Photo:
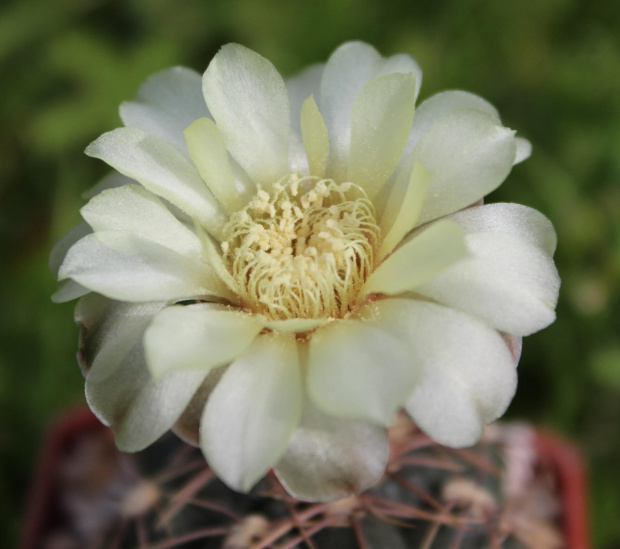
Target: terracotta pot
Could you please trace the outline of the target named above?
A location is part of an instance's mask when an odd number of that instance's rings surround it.
[[[67,410],[55,419],[48,429],[43,445],[36,472],[31,485],[19,549],[39,549],[47,533],[59,515],[55,500],[55,495],[60,461],[63,454],[74,442],[88,432],[108,430],[92,413],[86,406]]]
[[[563,527],[566,537],[566,549],[590,549],[588,493],[586,468],[580,452],[574,445],[544,430],[538,430],[536,437],[536,447],[541,461],[547,461],[556,472],[561,491],[563,506]]]
[[[66,450],[87,433],[98,431],[110,433],[109,429],[100,423],[87,407],[69,410],[60,416],[51,424],[44,442],[37,470],[32,483],[21,541],[19,549],[40,549],[46,536],[59,518],[57,504],[57,483],[61,459]],[[566,543],[566,549],[590,549],[587,492],[587,476],[584,462],[578,449],[573,445],[546,431],[537,430],[535,444],[540,463],[550,466],[557,476],[563,511],[562,520]]]

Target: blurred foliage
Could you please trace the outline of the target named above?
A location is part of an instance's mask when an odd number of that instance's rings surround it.
[[[271,59],[285,75],[308,64],[324,60],[335,47],[347,39],[365,39],[386,54],[408,52],[415,56],[424,70],[423,98],[443,89],[458,88],[478,93],[496,104],[507,124],[534,142],[534,153],[490,199],[520,202],[541,210],[554,222],[559,236],[557,262],[563,281],[557,321],[552,327],[526,340],[520,370],[520,388],[509,414],[554,428],[579,441],[590,463],[593,530],[597,547],[612,548],[620,544],[620,339],[620,31],[620,11],[617,0],[438,0],[431,2],[360,0],[264,0],[5,0],[0,9],[0,250],[2,278],[0,300],[0,511],[7,548],[14,542],[40,438],[50,417],[59,409],[83,401],[83,383],[75,362],[76,330],[72,323],[72,304],[53,305],[49,298],[56,285],[45,264],[53,242],[77,221],[82,192],[106,172],[104,165],[82,155],[83,147],[101,133],[120,125],[116,109],[122,100],[131,98],[141,81],[153,72],[178,63],[203,71],[219,46],[230,41],[241,42]]]

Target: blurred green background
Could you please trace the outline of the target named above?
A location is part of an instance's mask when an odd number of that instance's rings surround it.
[[[285,76],[312,62],[323,61],[335,47],[347,39],[365,39],[386,54],[407,52],[415,56],[425,72],[421,99],[443,89],[462,88],[484,96],[498,107],[506,124],[534,142],[534,153],[489,200],[520,202],[541,210],[554,222],[559,235],[557,262],[563,281],[557,323],[526,341],[520,369],[520,387],[508,417],[525,419],[560,431],[578,442],[590,463],[593,531],[597,548],[620,547],[620,188],[620,6],[616,0],[446,0],[430,2],[359,0],[276,1],[221,0],[12,0],[0,7],[0,348],[0,546],[14,545],[30,477],[44,429],[53,415],[62,408],[83,401],[83,381],[75,361],[77,331],[72,321],[73,304],[53,305],[49,299],[56,285],[47,268],[47,257],[55,239],[77,222],[82,193],[106,172],[104,164],[83,156],[83,148],[101,133],[120,125],[117,104],[131,97],[143,79],[157,70],[179,63],[203,71],[221,44],[233,41],[242,43],[271,59]]]

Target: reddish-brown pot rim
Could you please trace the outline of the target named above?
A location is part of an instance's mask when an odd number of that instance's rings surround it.
[[[52,504],[56,480],[55,475],[60,457],[64,449],[85,432],[102,429],[106,429],[86,406],[66,410],[51,423],[44,440],[36,472],[31,485],[19,549],[39,549],[40,543],[50,524]],[[545,430],[536,430],[536,446],[540,459],[551,466],[557,472],[564,512],[562,521],[567,543],[566,549],[590,549],[587,477],[587,470],[580,452],[576,446]]]
[[[75,440],[86,432],[102,429],[107,429],[87,407],[82,406],[69,409],[62,413],[52,421],[45,435],[36,470],[30,488],[19,549],[39,549],[41,540],[49,527],[52,517],[51,510],[52,506],[59,460],[64,450]]]
[[[539,429],[536,432],[536,447],[540,460],[549,463],[557,474],[562,499],[563,515],[562,519],[563,527],[567,541],[567,549],[591,549],[590,538],[587,469],[581,453],[577,447],[569,442],[545,430]]]

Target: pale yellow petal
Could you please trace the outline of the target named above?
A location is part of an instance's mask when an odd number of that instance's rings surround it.
[[[356,320],[349,319],[329,324],[316,332],[310,340],[307,376],[307,392],[314,405],[326,413],[339,417],[367,420],[385,426],[393,423],[397,409],[405,404],[418,376],[418,371],[412,361],[405,340],[399,339],[389,332]]]
[[[205,303],[191,306],[175,306],[166,308],[156,316],[145,332],[144,343],[148,366],[151,373],[157,379],[172,371],[181,371],[200,370],[207,372],[213,368],[227,364],[245,351],[262,329],[263,324],[257,316],[233,310],[222,310]]]
[[[303,406],[303,388],[296,342],[293,336],[286,334],[269,334],[258,337],[247,351],[232,363],[210,396],[203,414],[200,429],[201,447],[211,467],[222,481],[235,490],[247,492],[272,467],[276,465],[286,451],[291,437],[300,420]]]
[[[230,214],[243,208],[244,202],[237,191],[226,148],[223,138],[213,121],[208,118],[200,118],[191,124],[185,131],[185,137],[190,155],[202,178],[223,208]]]
[[[394,73],[377,78],[364,87],[354,102],[351,115],[351,142],[348,160],[348,179],[364,188],[369,198],[374,199],[396,167],[407,141],[413,119],[415,104],[415,78],[413,74]]]
[[[233,278],[225,266],[217,244],[213,240],[211,236],[207,233],[196,223],[195,228],[202,245],[202,250],[207,261],[221,281],[232,291],[236,293],[236,285]]]
[[[440,220],[413,236],[390,256],[375,270],[366,283],[363,289],[363,294],[378,293],[393,295],[413,290],[419,285],[431,279],[445,269],[468,255],[464,237],[464,232],[456,222],[448,220]]]
[[[408,179],[408,183],[403,200],[394,201],[389,200],[382,221],[382,233],[386,234],[379,251],[379,261],[383,260],[413,228],[417,225],[427,192],[430,175],[420,161],[416,161],[413,166]],[[396,194],[392,193],[391,199]]]
[[[329,140],[327,128],[313,96],[305,100],[302,106],[300,115],[301,129],[304,147],[307,155],[310,174],[322,178],[324,175],[329,153]]]

